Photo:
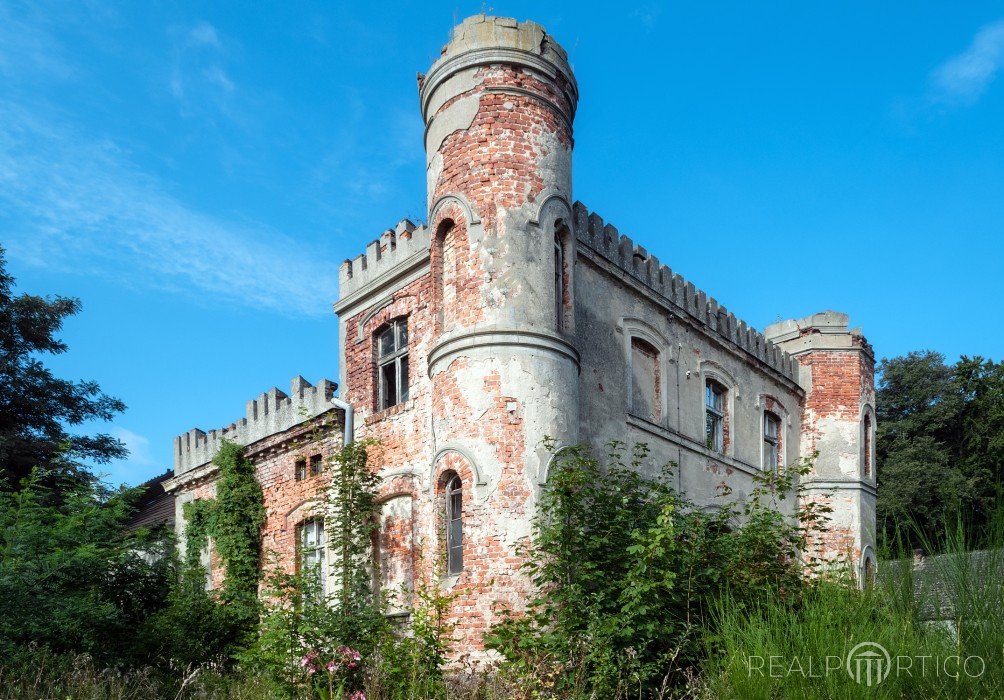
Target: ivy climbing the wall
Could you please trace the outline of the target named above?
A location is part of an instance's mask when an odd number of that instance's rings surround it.
[[[213,461],[219,470],[216,498],[193,501],[184,505],[186,546],[185,565],[187,573],[202,571],[200,556],[211,537],[224,570],[224,580],[219,597],[236,619],[250,628],[255,624],[260,610],[258,592],[261,575],[261,531],[266,517],[261,487],[256,478],[254,464],[244,456],[244,447],[225,440]]]

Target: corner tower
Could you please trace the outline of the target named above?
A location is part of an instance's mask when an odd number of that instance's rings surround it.
[[[576,83],[564,50],[536,23],[478,15],[457,26],[438,60],[418,82],[424,121],[429,213],[432,336],[427,370],[432,384],[431,436],[433,443],[432,486],[440,496],[454,493],[458,476],[463,489],[463,566],[454,583],[460,596],[454,607],[459,634],[485,629],[498,606],[521,609],[530,590],[520,569],[520,546],[528,542],[536,499],[548,469],[545,437],[567,445],[577,441],[579,356],[573,345],[574,321],[572,284],[575,249],[572,218],[572,126],[578,97]]]
[[[802,319],[785,321],[771,325],[765,331],[765,336],[800,362],[800,382],[806,393],[801,424],[800,446],[803,458],[817,453],[812,472],[807,477],[805,498],[831,506],[828,529],[815,544],[815,555],[825,560],[846,558],[862,582],[870,580],[876,572],[875,531],[876,478],[874,454],[875,417],[874,352],[859,328],[849,329],[848,316],[844,313],[825,311]]]

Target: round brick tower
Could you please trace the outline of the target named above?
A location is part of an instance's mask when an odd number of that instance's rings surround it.
[[[463,559],[447,581],[459,595],[453,607],[458,636],[476,648],[497,607],[522,608],[529,584],[519,570],[519,546],[528,540],[537,495],[548,474],[547,437],[561,445],[578,442],[578,354],[574,347],[573,271],[575,256],[571,203],[572,124],[577,102],[577,86],[563,49],[536,23],[478,15],[460,24],[427,75],[419,77],[421,109],[425,121],[432,289],[430,295],[435,327],[427,366],[434,387],[431,426],[434,453],[433,486],[441,497],[459,475],[463,490]]]

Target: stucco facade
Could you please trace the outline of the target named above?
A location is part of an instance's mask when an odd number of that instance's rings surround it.
[[[376,553],[383,586],[406,597],[420,577],[437,578],[457,595],[450,614],[462,649],[476,652],[499,607],[519,610],[530,587],[520,570],[540,489],[547,482],[549,456],[544,440],[602,448],[609,440],[649,443],[654,463],[675,462],[679,490],[699,507],[716,507],[723,483],[742,499],[759,470],[779,468],[819,451],[807,496],[833,505],[833,527],[816,546],[828,557],[847,556],[859,568],[874,553],[873,354],[863,336],[835,311],[777,324],[761,334],[576,201],[572,189],[573,130],[579,90],[563,49],[536,23],[479,15],[463,21],[419,85],[420,108],[426,124],[428,215],[424,226],[403,220],[341,266],[338,298],[340,397],[354,407],[354,435],[379,439],[371,461],[382,477],[383,527]],[[313,404],[264,435],[244,434],[245,444],[268,444],[261,459],[263,484],[275,470],[293,470],[295,451],[287,437],[331,412],[323,450],[338,448],[344,412]],[[192,433],[176,442],[176,482],[180,503],[212,485],[211,473],[194,479],[213,453],[209,439]],[[270,517],[266,539],[283,548],[311,498],[300,486],[265,490]]]

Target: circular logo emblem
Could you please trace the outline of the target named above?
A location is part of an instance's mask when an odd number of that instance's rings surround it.
[[[887,650],[880,644],[871,642],[861,642],[852,648],[846,659],[846,669],[851,678],[858,683],[871,687],[880,684],[889,674],[891,670],[891,657]]]

